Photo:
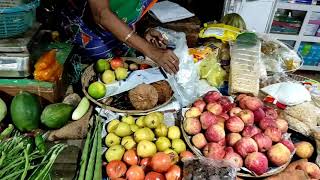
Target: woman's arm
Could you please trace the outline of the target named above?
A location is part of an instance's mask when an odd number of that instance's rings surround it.
[[[169,73],[177,73],[179,65],[179,61],[175,54],[170,50],[165,50],[157,48],[148,43],[147,41],[136,34],[133,34],[126,42],[126,39],[132,31],[132,29],[115,15],[109,8],[109,0],[89,0],[90,7],[94,18],[95,22],[103,27],[113,33],[116,38],[132,47],[141,52],[146,56],[152,59]]]

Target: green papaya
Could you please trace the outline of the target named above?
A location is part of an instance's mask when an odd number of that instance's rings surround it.
[[[17,95],[16,95],[12,101],[10,108],[11,117],[14,125],[22,132],[28,132],[38,128],[40,123],[41,108],[39,100],[37,97],[27,92],[22,92]]]
[[[41,123],[45,125],[47,127],[51,129],[58,129],[64,126],[71,118],[73,110],[74,109],[72,105],[62,103],[58,103],[56,104],[52,104],[47,106],[43,111],[41,115]]]

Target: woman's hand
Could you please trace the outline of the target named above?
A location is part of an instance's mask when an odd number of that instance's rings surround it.
[[[162,49],[155,49],[152,54],[153,54],[153,57],[151,57],[153,60],[167,72],[171,74],[174,74],[178,72],[179,70],[179,60],[177,56],[172,52],[174,51]]]
[[[164,38],[162,34],[158,31],[152,28],[148,30],[147,30],[145,34],[145,39],[154,46],[158,48],[165,49],[166,49],[166,48],[168,44],[168,40]]]

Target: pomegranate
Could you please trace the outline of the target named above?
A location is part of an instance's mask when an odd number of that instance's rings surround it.
[[[158,152],[152,157],[151,164],[152,169],[157,172],[162,173],[168,171],[168,170],[172,165],[173,164],[170,155],[167,154],[163,152]]]
[[[113,179],[115,178],[119,178],[125,175],[126,171],[127,171],[127,167],[126,167],[125,163],[121,162],[123,161],[116,160],[112,160],[114,161],[109,162],[106,167],[107,174],[109,178]]]
[[[134,165],[130,167],[126,173],[126,178],[129,180],[144,180],[145,176],[145,175],[144,171],[142,167],[137,165]]]

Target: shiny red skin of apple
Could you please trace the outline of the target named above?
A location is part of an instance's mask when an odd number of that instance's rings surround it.
[[[295,149],[295,147],[292,141],[284,139],[279,142],[281,143],[287,147],[290,151],[292,153]]]
[[[278,118],[278,114],[276,110],[275,109],[271,107],[266,106],[264,107],[263,108],[264,112],[265,110],[266,117],[268,117],[274,120],[276,120]]]
[[[211,125],[207,130],[206,129],[205,136],[208,142],[218,142],[225,138],[225,132],[223,127],[222,127],[218,124],[213,124],[215,125]]]
[[[114,70],[120,67],[124,67],[124,60],[123,62],[122,58],[118,57],[113,58],[110,62],[111,68]]]
[[[186,118],[183,123],[184,129],[185,130],[187,134],[192,135],[194,135],[200,133],[201,129],[201,124],[198,118]]]
[[[264,134],[270,137],[273,142],[280,142],[282,138],[282,135],[281,130],[275,127],[268,127],[264,132]]]
[[[259,123],[262,119],[264,119],[266,115],[265,114],[265,113],[262,108],[260,108],[252,113],[254,113],[254,119],[255,123]]]
[[[256,142],[258,146],[259,152],[265,152],[269,150],[272,146],[272,142],[271,138],[270,138],[264,134],[263,133],[258,133],[260,134],[256,134],[254,137],[253,135],[253,138]]]
[[[252,138],[248,137],[244,137],[238,141],[235,145],[234,148],[236,152],[244,158],[249,154],[254,152],[258,152],[258,146],[257,144]]]
[[[239,114],[242,110],[242,109],[238,107],[233,107],[235,108],[232,108],[229,112],[230,117],[234,116],[238,116],[236,115]]]
[[[215,102],[207,104],[206,110],[207,108],[207,110],[215,115],[219,115],[223,113],[223,107],[218,103]]]
[[[204,147],[203,152],[204,156],[211,159],[217,160],[221,160],[224,158],[226,151],[225,153],[224,146],[222,146],[217,143],[209,143]]]
[[[244,127],[245,124],[244,123],[239,117],[234,116],[232,117],[227,120],[226,120],[225,124],[226,128],[229,132],[238,133],[242,131]]]
[[[194,146],[198,148],[199,149],[201,149],[207,145],[207,141],[204,135],[205,134],[200,133],[195,135],[194,135],[191,140]]]
[[[258,109],[263,107],[263,102],[259,99],[255,97],[248,97],[250,98],[246,98],[244,104],[245,102],[245,107],[250,110],[253,111],[259,110]]]
[[[250,126],[245,126],[242,132],[242,136],[245,137],[253,137],[255,135],[262,132],[261,131],[258,127],[257,127],[254,125],[248,125]]]
[[[193,104],[193,107],[198,107],[199,108],[201,112],[203,112],[207,104],[206,104],[204,100],[200,99],[196,100]]]
[[[255,174],[260,175],[264,174],[268,169],[268,160],[266,156],[262,153],[258,152],[254,152],[250,154],[245,158],[245,167],[254,172]]]
[[[222,96],[220,92],[215,91],[211,91],[207,93],[204,97],[205,98],[203,98],[206,103],[208,103],[217,102]]]
[[[206,130],[207,129],[212,125],[217,123],[218,121],[217,117],[215,115],[208,111],[206,111],[202,113],[200,117],[200,121],[201,123],[202,129]]]
[[[245,125],[253,125],[254,123],[254,115],[252,111],[250,110],[244,110],[242,111],[237,115],[243,120],[241,121],[243,121]]]
[[[224,113],[230,111],[234,106],[235,108],[235,104],[231,102],[229,98],[225,96],[224,96],[220,98],[219,103],[220,104],[222,105],[223,109],[223,111]]]
[[[243,137],[238,133],[229,133],[228,135],[227,133],[226,139],[227,145],[232,146],[234,146],[235,145],[237,141],[238,141]]]
[[[224,158],[224,160],[229,161],[233,166],[237,168],[241,168],[243,165],[243,161],[242,157],[238,154],[232,151],[225,151],[227,152]]]
[[[266,117],[259,122],[259,127],[263,130],[267,129],[269,127],[277,127],[275,120],[272,119],[268,117]]]

